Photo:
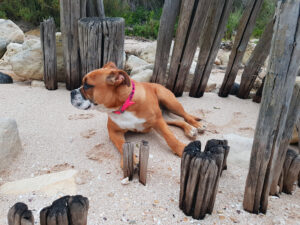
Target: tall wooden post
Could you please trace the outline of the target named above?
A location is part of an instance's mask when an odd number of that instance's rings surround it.
[[[272,38],[273,34],[273,30],[275,19],[272,19],[266,27],[264,32],[261,37],[250,58],[245,67],[242,77],[240,85],[239,92],[237,96],[244,99],[248,98],[249,94],[252,89],[256,79],[260,72],[261,68],[264,64],[270,51]]]
[[[66,79],[66,86],[68,90],[71,90],[77,88],[81,85],[80,66],[79,46],[78,35],[78,20],[83,17],[86,17],[86,0],[60,0],[60,7],[61,25],[62,39],[64,51],[64,63]]]
[[[56,38],[55,34],[56,32],[56,28],[55,23],[53,18],[49,18],[51,19],[45,20],[40,24],[40,31],[41,43],[43,52],[44,74],[44,81],[45,85],[48,90],[53,90],[57,89],[57,66],[56,45]]]
[[[180,15],[172,57],[170,66],[169,75],[167,82],[167,88],[171,90],[177,96],[181,96],[184,90],[185,85],[187,76],[189,72],[199,41],[201,33],[204,27],[205,23],[211,3],[211,0],[182,0],[181,10]]]
[[[282,140],[279,147],[278,152],[278,154],[276,162],[276,167],[274,168],[274,172],[272,184],[270,190],[270,194],[273,195],[278,194],[277,189],[278,184],[280,175],[282,171],[283,167],[290,140],[291,140],[294,128],[298,117],[299,117],[300,113],[300,83],[296,84],[293,93],[293,95],[290,106],[285,128],[283,134]]]
[[[152,82],[158,83],[163,85],[166,79],[167,68],[173,36],[176,20],[179,13],[181,0],[165,0],[163,11],[160,21],[160,25],[157,43],[157,47],[154,67],[153,74],[151,81]]]
[[[228,96],[233,85],[240,66],[241,61],[245,53],[247,46],[249,40],[255,25],[256,19],[262,6],[263,0],[249,0],[248,5],[241,19],[233,47],[225,75],[222,85],[219,92],[219,97],[226,97]]]
[[[232,7],[233,0],[212,0],[211,6],[204,31],[203,39],[200,47],[200,51],[198,60],[195,72],[194,80],[193,80],[189,96],[194,97],[200,97],[204,94],[214,62],[216,58],[219,48],[222,39],[224,35],[224,32]]]
[[[98,17],[102,19],[106,18],[105,17],[105,12],[104,7],[103,0],[87,0],[87,17]]]
[[[111,18],[101,19],[98,17],[87,17],[79,20],[78,25],[80,53],[81,71],[81,78],[89,72],[93,70],[101,68],[103,65],[110,61],[114,62],[118,68],[122,69],[123,67],[124,37],[125,39],[125,22],[123,18]]]
[[[275,168],[280,145],[285,127],[290,103],[296,76],[298,71],[300,58],[300,0],[283,0],[278,2],[278,6],[276,14],[276,20],[274,28],[274,36],[272,40],[271,49],[270,61],[266,78],[265,83],[259,117],[257,124],[252,150],[248,175],[247,177],[243,205],[245,210],[254,213],[266,213],[268,204],[268,198]]]

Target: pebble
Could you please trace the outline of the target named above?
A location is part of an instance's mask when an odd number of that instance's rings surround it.
[[[122,180],[121,179],[121,184],[123,185],[127,185],[131,182],[129,182],[129,178],[127,177],[125,178]]]
[[[220,220],[224,220],[225,218],[225,216],[221,215],[219,217]]]

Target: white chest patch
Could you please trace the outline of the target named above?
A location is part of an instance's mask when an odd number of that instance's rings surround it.
[[[137,117],[131,112],[125,111],[125,112],[119,115],[120,114],[109,113],[109,116],[111,120],[115,123],[122,129],[127,129],[133,131],[142,131],[145,129],[143,125],[146,121],[147,120],[143,119]]]

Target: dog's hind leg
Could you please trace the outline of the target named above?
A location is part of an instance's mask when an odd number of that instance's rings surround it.
[[[154,126],[155,130],[161,134],[164,138],[169,146],[175,154],[181,157],[182,156],[185,145],[179,141],[178,141],[174,135],[170,130],[167,124],[163,118],[161,118],[157,120],[155,125]]]
[[[183,129],[186,136],[191,139],[195,139],[197,135],[197,129],[194,127],[190,125],[187,122],[183,121],[177,120],[175,121],[167,121],[165,122],[169,125],[178,127]]]
[[[203,132],[203,128],[202,123],[199,122],[201,119],[192,115],[188,114],[180,103],[176,98],[174,94],[169,90],[162,86],[157,84],[156,87],[156,92],[159,102],[163,105],[171,112],[179,116],[183,117],[185,121],[194,127],[197,128],[198,132],[201,133]]]

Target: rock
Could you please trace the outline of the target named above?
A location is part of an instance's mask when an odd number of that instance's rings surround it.
[[[229,61],[229,58],[231,53],[230,51],[226,51],[222,49],[221,49],[218,51],[217,58],[220,59],[222,65],[227,65]]]
[[[141,58],[147,62],[151,64],[154,64],[155,60],[156,50],[157,43],[156,41],[152,43],[149,46],[142,50],[141,55],[140,53],[140,58]]]
[[[217,84],[215,83],[208,83],[206,87],[205,92],[214,92],[212,91],[216,90],[217,86]]]
[[[133,69],[130,74],[132,76],[141,72],[147,69],[151,69],[152,70],[154,69],[154,65],[153,64],[149,64],[147,65],[141,66]]]
[[[41,47],[41,43],[39,40],[33,39],[32,39],[25,41],[22,47],[22,51],[19,52],[9,58],[9,61],[12,67],[13,71],[17,76],[21,77],[26,80],[42,80],[43,78],[43,59]]]
[[[141,82],[150,82],[153,72],[153,70],[147,69],[139,73],[132,76],[131,78],[136,81]]]
[[[2,119],[4,118],[0,119],[0,171],[1,171],[7,168],[12,162],[15,158],[18,153],[21,152],[22,148],[21,142],[19,136],[19,134],[16,121],[12,119]]]
[[[13,83],[13,82],[12,78],[8,75],[0,72],[0,84],[8,84]]]
[[[149,65],[149,63],[148,63],[142,59],[139,58],[133,55],[130,55],[126,63],[125,70],[134,70],[132,69],[140,67],[142,66]]]
[[[127,185],[131,182],[129,182],[129,178],[127,177],[125,178],[121,181],[122,186],[123,185]]]
[[[137,40],[130,38],[126,38],[125,41],[125,46],[124,46],[126,54],[131,55],[140,56],[143,51],[148,48],[148,46],[152,45],[152,42],[146,42],[138,40]]]
[[[0,37],[6,40],[7,45],[8,44],[12,42],[17,43],[23,43],[24,41],[25,36],[22,30],[14,23],[10,20],[0,19]]]
[[[51,196],[55,195],[59,192],[65,194],[72,195],[76,195],[76,187],[75,180],[77,172],[76,170],[67,170],[60,172],[47,174],[35,177],[6,183],[0,187],[0,194],[11,195],[16,195],[29,193],[36,192],[41,192],[47,195],[47,196]]]
[[[7,43],[5,39],[1,38],[0,39],[0,60],[5,53],[7,49]]]
[[[222,63],[222,61],[217,57],[215,60],[214,64],[217,65],[221,65]]]

